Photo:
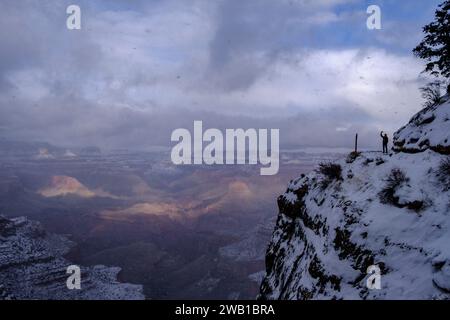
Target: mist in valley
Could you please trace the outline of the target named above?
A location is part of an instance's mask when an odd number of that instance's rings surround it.
[[[23,216],[42,222],[47,231],[67,235],[76,244],[66,257],[81,265],[103,265],[120,267],[119,281],[144,285],[144,295],[149,299],[255,299],[264,269],[265,252],[278,211],[276,201],[278,195],[285,191],[286,184],[290,179],[310,170],[319,161],[337,156],[332,152],[315,154],[298,151],[281,153],[282,165],[278,176],[260,176],[258,166],[176,166],[171,163],[168,149],[149,152],[105,151],[95,147],[71,149],[36,143],[2,142],[2,156],[0,160],[0,213],[10,217]]]

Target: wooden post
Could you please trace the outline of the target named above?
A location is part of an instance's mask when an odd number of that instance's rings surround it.
[[[355,151],[353,152],[357,153],[358,151],[358,135],[356,132],[355,141]]]

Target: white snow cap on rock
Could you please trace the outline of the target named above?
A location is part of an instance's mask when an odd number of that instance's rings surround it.
[[[428,149],[444,154],[450,154],[450,98],[448,95],[443,98],[443,103],[431,106],[422,110],[413,117],[408,124],[403,127],[394,134],[394,151],[415,153],[424,151]]]

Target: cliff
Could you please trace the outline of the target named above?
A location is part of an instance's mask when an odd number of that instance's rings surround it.
[[[47,233],[39,223],[31,221],[23,217],[11,219],[0,216],[0,299],[54,299],[58,300],[71,299],[99,299],[103,300],[116,299],[143,299],[142,286],[117,282],[117,278],[120,268],[114,268],[102,266],[86,267],[81,267],[81,290],[68,290],[66,282],[70,275],[65,272],[72,263],[63,257],[74,244],[65,237]]]
[[[413,117],[408,124],[395,133],[393,154],[387,156],[377,152],[353,154],[334,163],[323,164],[315,171],[290,182],[285,193],[278,198],[279,212],[275,229],[266,254],[266,274],[261,285],[259,299],[450,299],[450,182],[449,137],[450,129],[449,112],[450,106],[448,101],[423,110]],[[367,282],[370,276],[368,266],[376,266],[380,269],[381,289],[368,289]]]

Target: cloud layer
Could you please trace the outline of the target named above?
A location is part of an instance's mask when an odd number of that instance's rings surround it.
[[[206,126],[222,128],[280,128],[281,146],[350,146],[354,133],[359,132],[364,145],[370,147],[378,143],[377,131],[384,130],[391,132],[403,124],[422,105],[418,89],[422,80],[418,77],[423,65],[409,54],[424,23],[431,20],[435,4],[430,1],[423,11],[408,15],[410,7],[392,7],[391,1],[380,1],[386,10],[384,28],[379,31],[367,31],[366,26],[366,2],[353,0],[314,1],[309,0],[187,1],[78,1],[82,11],[82,30],[67,30],[65,25],[67,1],[49,1],[7,0],[2,3],[0,36],[2,47],[0,54],[0,135],[11,139],[42,140],[65,145],[97,144],[107,148],[122,147],[144,149],[153,145],[170,145],[170,133],[177,127],[192,127],[193,120],[203,120]]]

